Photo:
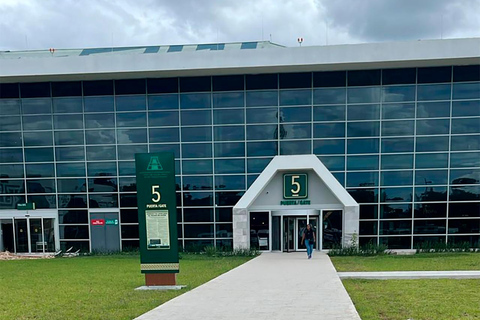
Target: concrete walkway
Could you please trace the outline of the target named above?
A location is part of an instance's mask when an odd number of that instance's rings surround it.
[[[260,256],[178,297],[173,299],[137,318],[143,320],[161,319],[178,320],[198,319],[205,320],[227,319],[232,320],[269,319],[281,319],[290,320],[294,319],[355,320],[360,318],[351,300],[343,286],[328,256],[322,253],[315,252],[312,259],[308,260],[305,253],[297,252],[295,253],[264,253]]]
[[[374,279],[378,280],[399,279],[468,279],[480,279],[480,271],[391,271],[387,272],[383,272],[339,272],[338,274],[341,279]]]

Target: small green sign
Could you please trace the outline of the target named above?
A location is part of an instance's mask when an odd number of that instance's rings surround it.
[[[135,154],[136,168],[137,196],[138,207],[141,273],[178,273],[178,246],[175,171],[174,153],[157,153]]]
[[[284,175],[284,190],[283,199],[304,199],[308,197],[308,175],[305,173],[289,173]]]
[[[17,206],[17,210],[35,210],[35,203],[33,202],[29,202],[31,203],[18,203]]]
[[[118,225],[118,219],[106,219],[105,222],[106,225]]]

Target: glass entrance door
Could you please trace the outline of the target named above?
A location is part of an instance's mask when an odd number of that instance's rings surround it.
[[[307,225],[307,218],[302,217],[300,218],[296,218],[297,222],[297,232],[298,230],[297,239],[297,246],[296,251],[301,251],[306,250],[306,247],[304,242],[302,245],[302,237]],[[315,217],[309,217],[309,222],[315,234],[317,240],[318,240],[317,225],[317,218]],[[315,248],[316,250],[318,241],[316,241],[314,250]]]
[[[36,253],[55,252],[54,218],[14,218],[14,226],[15,252],[18,253]]]
[[[23,218],[21,219],[15,219],[15,232],[16,252],[19,253],[28,253],[29,251],[29,241],[27,225],[27,219]]]
[[[283,245],[284,245],[283,251],[286,252],[295,251],[295,218],[293,217],[284,217],[284,223],[283,227],[284,233]]]
[[[322,210],[322,226],[323,230],[322,249],[331,249],[335,247],[341,246],[342,236],[342,217],[343,213],[342,210]]]

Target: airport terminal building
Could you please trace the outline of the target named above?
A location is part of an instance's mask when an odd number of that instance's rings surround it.
[[[360,245],[371,242],[385,244],[392,249],[410,249],[427,242],[469,243],[478,247],[480,238],[480,38],[387,43],[301,47],[289,48],[266,42],[225,43],[211,44],[0,52],[0,249],[20,253],[38,253],[70,248],[83,251],[122,250],[138,247],[138,222],[134,157],[136,153],[171,152],[175,154],[179,245],[191,251],[206,246],[245,248],[254,247],[269,251],[296,251],[305,249],[299,241],[305,225],[311,222],[317,233],[317,250],[348,244],[355,235]]]

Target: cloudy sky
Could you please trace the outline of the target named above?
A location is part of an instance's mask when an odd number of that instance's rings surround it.
[[[326,45],[356,43],[448,38],[480,37],[480,0],[187,0],[0,0],[0,50],[13,50],[59,48],[75,48],[225,42],[267,40],[287,46],[297,46],[297,37],[304,37],[304,45]]]

